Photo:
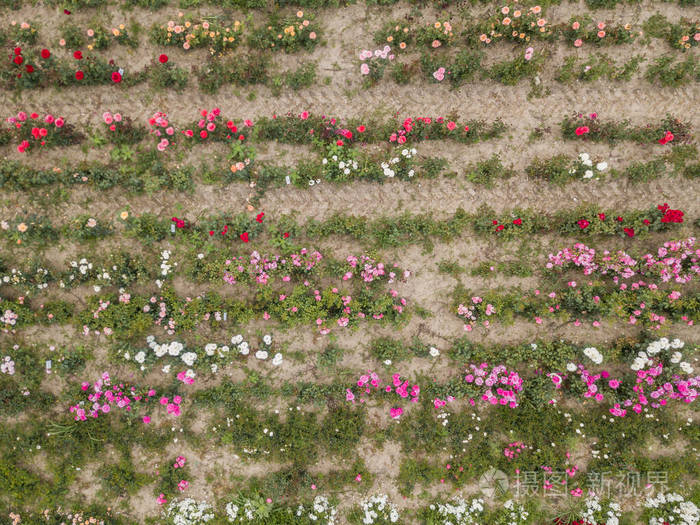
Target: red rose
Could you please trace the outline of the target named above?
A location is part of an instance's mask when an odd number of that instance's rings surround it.
[[[263,222],[264,212],[262,212],[256,216],[256,222],[261,223]]]
[[[20,65],[22,64],[24,60],[22,56],[20,55],[16,55],[13,60],[15,64]]]
[[[634,237],[635,233],[633,228],[624,228],[624,232],[627,236],[632,237]]]
[[[589,128],[586,126],[583,126],[576,128],[575,133],[578,137],[579,136],[589,133]]]
[[[65,9],[64,8],[64,13],[65,15],[69,15],[72,13],[69,10]]]
[[[599,213],[601,214],[598,214],[598,216],[601,221],[605,221],[606,217],[607,216],[603,213]]]
[[[208,134],[206,130],[202,130],[200,133],[200,137],[203,139],[206,139],[208,135]]]
[[[681,223],[685,220],[683,219],[684,213],[680,210],[674,210],[667,207],[661,220],[662,223]]]
[[[468,126],[464,126],[464,130],[465,132],[469,132],[469,128]]]
[[[492,223],[493,225],[497,225],[498,223],[498,221],[497,220],[493,220]]]
[[[18,56],[21,55],[21,49],[20,47],[16,47],[15,49],[14,47],[14,55]]]
[[[585,220],[587,219],[582,219],[577,222],[577,223],[580,228],[583,229],[587,228],[589,225],[589,221]]]
[[[240,238],[244,243],[248,243],[249,241],[249,236],[247,232],[243,232],[245,233],[240,234]]]
[[[83,80],[84,76],[84,74],[83,72],[79,70],[80,71],[76,71],[75,76],[76,80]]]
[[[504,229],[504,225],[499,225],[496,227],[496,231],[502,231]]]
[[[74,59],[79,60],[81,60],[83,57],[82,52],[78,50],[73,53],[73,55]]]
[[[34,71],[34,67],[32,65],[28,64],[25,67],[27,73],[33,73]]]
[[[336,145],[339,146],[343,146],[344,144],[342,140],[337,140]]]
[[[51,55],[50,51],[47,49],[42,49],[41,52],[41,57],[44,59],[48,59]]]
[[[287,232],[286,231],[283,235],[284,238],[287,238],[291,235]]]
[[[363,125],[361,125],[356,128],[359,133],[364,133],[366,129],[367,128]]]
[[[663,145],[674,140],[674,136],[670,131],[666,131],[664,137],[658,140],[659,143]]]
[[[617,221],[622,223],[623,222],[623,218],[620,216],[616,217],[616,219]]]
[[[522,219],[520,218],[516,218],[518,219],[513,220],[513,224],[518,226],[522,224]]]
[[[244,141],[245,140],[245,136],[242,134],[238,136],[238,140],[240,141]]]
[[[646,225],[650,224],[650,221],[648,219],[644,219],[643,222]]]
[[[212,230],[210,230],[209,233],[210,236],[213,236],[214,235],[214,231]]]
[[[111,78],[114,83],[118,83],[121,82],[122,78],[122,75],[117,71],[116,71],[112,73]]]
[[[161,54],[159,57],[159,62],[163,64],[167,63],[168,61],[168,56],[165,54]]]

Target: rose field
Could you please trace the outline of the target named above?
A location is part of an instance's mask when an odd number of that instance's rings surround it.
[[[685,0],[0,0],[0,321],[0,524],[249,525],[700,525],[700,187],[700,1]]]

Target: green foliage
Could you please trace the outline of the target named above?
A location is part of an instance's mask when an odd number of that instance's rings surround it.
[[[285,82],[287,86],[296,91],[297,90],[304,89],[312,86],[316,80],[317,74],[317,65],[312,62],[308,62],[299,66],[299,68],[293,71],[287,72],[285,76]]]
[[[172,61],[169,61],[165,64],[155,64],[150,68],[149,77],[149,81],[152,86],[157,89],[172,89],[176,91],[182,91],[188,85],[188,75],[187,71],[174,65]]]
[[[540,70],[545,58],[542,54],[537,54],[527,61],[524,55],[520,55],[511,60],[501,62],[494,64],[488,72],[488,77],[505,85],[515,85],[522,80],[526,78],[534,78]]]
[[[108,464],[103,466],[99,469],[98,474],[101,479],[103,490],[110,498],[117,498],[136,493],[142,486],[152,481],[150,476],[136,471],[131,461],[127,459],[122,459],[118,464]]]
[[[695,82],[700,75],[700,71],[696,57],[690,56],[680,62],[676,62],[674,56],[663,56],[654,60],[653,64],[648,67],[645,76],[649,82],[657,82],[666,87],[679,87],[691,82]]]
[[[465,175],[466,179],[472,183],[479,184],[489,187],[493,187],[494,181],[500,178],[506,179],[512,177],[514,174],[513,170],[504,166],[499,155],[495,154],[485,161],[480,161],[467,167]]]

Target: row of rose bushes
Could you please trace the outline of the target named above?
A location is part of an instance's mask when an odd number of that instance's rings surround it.
[[[635,30],[628,24],[612,25],[603,21],[595,21],[588,15],[573,16],[568,22],[555,25],[549,24],[546,18],[546,10],[537,5],[526,9],[516,6],[504,6],[497,9],[496,13],[484,21],[466,24],[457,37],[451,23],[438,21],[421,25],[413,25],[400,21],[388,21],[374,34],[375,44],[393,46],[396,53],[413,50],[414,43],[419,47],[434,49],[456,44],[465,44],[469,47],[488,46],[503,39],[528,44],[534,39],[553,40],[565,40],[577,48],[587,44],[602,46],[630,43],[643,34],[665,40],[673,47],[684,51],[700,44],[700,24],[685,17],[675,24],[659,13],[649,18],[642,26],[643,31]],[[188,15],[182,15],[166,24],[151,26],[150,40],[160,46],[178,46],[185,50],[208,48],[211,55],[221,55],[236,48],[244,39],[251,49],[295,51],[302,49],[311,50],[320,42],[321,29],[313,22],[314,16],[298,11],[295,17],[280,18],[276,16],[251,31],[247,38],[243,37],[245,24],[238,20],[225,24],[216,19],[203,19]],[[76,51],[87,45],[88,50],[108,48],[113,42],[130,46],[139,45],[124,24],[108,29],[98,24],[83,30],[74,23],[62,26],[60,45]],[[0,28],[0,42],[10,41],[12,45],[37,43],[39,31],[28,22],[13,23],[6,29]]]
[[[127,71],[113,60],[106,60],[93,54],[85,55],[80,64],[70,59],[40,59],[35,51],[25,51],[21,58],[10,57],[0,70],[0,84],[6,89],[42,89],[55,85],[66,86],[86,86],[105,85],[130,87],[146,82],[155,89],[183,91],[190,83],[191,74],[196,77],[199,89],[207,93],[216,93],[224,86],[266,85],[277,95],[285,86],[294,90],[309,88],[318,82],[317,65],[313,62],[303,62],[295,69],[283,71],[271,69],[272,58],[268,52],[254,52],[225,57],[212,57],[188,71],[162,53],[139,71]],[[574,56],[565,57],[563,64],[554,66],[544,49],[532,54],[515,54],[513,58],[498,61],[487,67],[483,64],[485,56],[482,51],[464,50],[453,56],[424,54],[419,59],[404,61],[392,58],[374,58],[361,64],[363,87],[371,87],[384,78],[386,68],[390,68],[391,78],[398,84],[408,84],[420,76],[433,83],[445,83],[455,88],[480,79],[490,79],[506,85],[513,85],[532,79],[543,71],[544,67],[556,67],[554,79],[563,83],[596,81],[603,78],[613,81],[630,81],[645,58],[638,55],[619,63],[603,53],[592,54],[585,58]],[[643,78],[652,83],[675,87],[696,81],[699,65],[694,55],[678,61],[672,55],[655,58],[646,68]]]
[[[135,193],[151,193],[164,190],[192,191],[196,184],[218,185],[236,182],[253,183],[257,196],[262,196],[269,187],[283,187],[289,184],[302,188],[311,188],[318,182],[350,182],[354,181],[383,182],[395,179],[408,180],[431,179],[443,174],[452,177],[456,175],[444,159],[421,156],[404,163],[408,169],[394,171],[394,177],[387,177],[381,164],[391,158],[398,158],[403,148],[396,149],[393,155],[371,154],[362,150],[351,156],[360,166],[346,177],[330,169],[320,158],[309,157],[291,166],[281,166],[271,163],[255,161],[255,149],[251,146],[238,149],[229,156],[230,161],[219,166],[214,163],[198,167],[168,162],[155,152],[139,150],[131,153],[128,167],[116,160],[108,163],[94,161],[47,169],[36,168],[18,161],[9,160],[0,165],[0,188],[17,191],[23,191],[50,186],[82,186],[102,190],[119,187]],[[585,153],[573,158],[563,154],[535,160],[524,168],[524,175],[536,180],[561,185],[579,181],[625,178],[633,182],[646,182],[664,176],[682,176],[693,180],[700,176],[700,166],[695,145],[679,144],[663,155],[655,156],[645,161],[634,162],[622,169],[609,166],[603,158],[593,158]],[[498,154],[487,159],[470,164],[464,169],[464,177],[471,182],[492,188],[498,180],[511,178],[519,173],[513,167],[505,165]],[[243,162],[243,169],[238,169],[237,162]],[[410,169],[415,170],[411,177],[407,176]]]
[[[0,321],[3,330],[10,331],[37,323],[48,324],[73,323],[87,335],[96,334],[114,335],[120,338],[137,337],[159,326],[167,333],[187,332],[201,325],[221,326],[225,317],[232,324],[245,324],[254,320],[271,320],[289,327],[314,324],[323,335],[333,329],[359,325],[364,319],[398,324],[405,315],[407,301],[394,290],[381,290],[377,287],[363,288],[355,291],[343,283],[343,289],[328,286],[315,290],[306,285],[298,285],[290,289],[257,288],[249,300],[224,298],[214,292],[193,297],[180,297],[165,285],[156,295],[142,295],[123,293],[96,293],[88,297],[85,308],[81,309],[66,301],[37,301],[25,297],[2,301],[3,314]]]
[[[460,121],[455,117],[409,117],[402,119],[355,118],[344,121],[325,115],[315,115],[305,111],[298,114],[275,115],[254,121],[249,119],[226,119],[219,108],[209,110],[199,110],[197,120],[184,124],[171,122],[166,114],[159,112],[150,117],[144,117],[144,128],[129,116],[118,113],[105,112],[102,116],[101,136],[107,141],[117,145],[132,144],[142,141],[148,133],[158,145],[156,149],[162,152],[179,145],[189,146],[214,142],[240,144],[258,141],[274,141],[291,144],[324,144],[330,146],[345,147],[357,144],[388,142],[403,145],[429,140],[449,139],[468,144],[500,137],[507,128],[501,120],[490,122],[475,119]],[[79,144],[85,140],[85,135],[63,117],[20,111],[14,116],[8,117],[0,134],[0,146],[12,142],[20,143],[23,152],[48,147],[63,146]],[[669,128],[666,121],[648,126],[650,138],[654,128],[660,138],[668,129],[680,136],[677,127],[682,126],[689,134],[690,126],[678,120],[674,127]],[[634,129],[626,120],[621,126]]]
[[[486,68],[482,63],[485,57],[481,51],[464,50],[451,57],[423,54],[421,58],[410,63],[391,61],[391,75],[394,81],[400,84],[409,83],[415,76],[415,72],[420,70],[425,78],[434,83],[447,83],[453,88],[457,88],[467,83],[480,79],[491,79],[506,85],[515,85],[525,80],[534,81],[543,72],[543,68],[552,64],[547,51],[534,52],[533,48],[528,48],[532,53],[516,54],[513,59],[497,62]],[[590,82],[602,79],[613,81],[630,81],[639,69],[639,65],[646,59],[641,55],[636,55],[623,62],[617,62],[606,54],[598,53],[587,57],[570,56],[564,58],[564,63],[554,71],[554,79],[560,83]],[[676,87],[696,81],[700,66],[696,57],[690,56],[682,60],[677,60],[670,56],[663,56],[653,60],[646,69],[643,78],[652,83],[657,83],[663,86]],[[379,81],[384,75],[384,70],[390,63],[371,60],[364,86],[369,86]]]
[[[386,153],[346,149],[340,151],[342,159],[332,164],[322,162],[338,155],[333,154],[326,157],[310,156],[292,165],[287,166],[255,161],[255,150],[251,147],[240,148],[235,145],[228,161],[194,166],[173,163],[152,151],[130,152],[130,165],[116,160],[110,163],[96,162],[83,162],[76,165],[49,169],[37,169],[16,161],[8,161],[0,167],[0,187],[19,191],[48,186],[81,186],[102,190],[120,187],[136,193],[170,190],[191,192],[197,183],[224,185],[236,182],[242,182],[254,188],[259,197],[269,188],[290,185],[302,188],[308,188],[323,182],[337,183],[359,181],[382,182],[394,179],[408,180],[426,178],[436,178],[446,167],[446,161],[442,158],[411,155],[411,158],[403,158],[401,152],[406,148],[393,148]],[[392,164],[392,172],[385,172],[383,165],[388,165],[394,159],[401,160]],[[344,169],[346,164],[358,166],[347,173]],[[337,168],[341,161],[344,167]]]
[[[696,163],[697,151],[695,145],[678,145],[664,155],[649,158],[645,161],[636,161],[623,168],[610,167],[607,161],[600,157],[596,158],[586,153],[581,153],[577,156],[557,155],[547,158],[536,159],[524,168],[524,175],[535,180],[561,185],[579,181],[596,181],[611,178],[625,178],[634,183],[643,183],[665,176],[683,176],[689,179],[694,179],[700,176],[700,164]],[[493,187],[499,180],[508,179],[518,174],[514,167],[505,165],[499,155],[494,155],[487,159],[473,163],[466,167],[464,174],[466,179],[473,183]]]
[[[3,312],[0,324],[6,332],[36,324],[76,324],[86,335],[93,333],[126,337],[137,337],[158,326],[168,333],[183,333],[202,325],[222,326],[224,317],[236,327],[255,320],[279,322],[284,326],[316,325],[322,334],[327,334],[333,329],[351,327],[371,318],[384,322],[396,323],[405,317],[407,301],[394,290],[382,291],[376,287],[364,288],[354,292],[344,284],[342,291],[334,287],[321,287],[313,291],[310,284],[284,288],[259,287],[252,292],[249,300],[224,298],[213,292],[192,298],[180,297],[166,286],[153,296],[97,292],[88,295],[85,307],[79,308],[67,301],[36,300],[23,297],[3,300],[0,306]],[[575,286],[553,286],[545,292],[538,290],[503,289],[498,291],[472,292],[458,286],[453,293],[454,312],[468,331],[482,326],[487,329],[496,323],[511,323],[518,317],[540,325],[550,319],[572,323],[576,326],[592,324],[597,327],[610,320],[642,325],[657,329],[675,322],[692,325],[700,312],[700,296],[695,292],[640,287],[618,288],[597,282]]]
[[[228,283],[232,285],[242,283],[268,284],[274,280],[298,284],[300,275],[306,278],[313,276],[327,277],[338,271],[349,280],[354,272],[346,264],[357,263],[352,257],[342,261],[322,256],[323,262],[316,261],[310,266],[304,262],[310,255],[319,256],[318,252],[294,246],[299,241],[284,231],[278,244],[273,237],[270,244],[277,244],[281,249],[275,256],[254,251],[248,256],[234,256],[227,244],[207,243],[202,252],[187,251],[185,260],[169,251],[166,256],[156,249],[145,250],[137,256],[122,250],[98,255],[78,256],[59,265],[56,260],[49,262],[33,254],[23,263],[0,258],[0,286],[13,287],[25,296],[44,293],[49,287],[63,289],[90,285],[97,291],[108,287],[123,288],[134,285],[151,283],[160,278],[162,283],[170,274],[177,273],[197,282]],[[688,251],[681,260],[668,258],[665,265],[651,264],[653,257],[649,254],[642,255],[638,249],[630,252],[620,252],[612,258],[619,265],[613,274],[621,274],[626,279],[646,272],[635,267],[641,259],[651,266],[649,271],[658,271],[676,283],[688,280],[682,266],[695,263],[695,258]],[[578,242],[573,249],[562,250],[542,271],[546,276],[552,273],[551,268],[583,266],[586,275],[599,268],[609,268],[610,262],[594,263],[595,250]],[[473,275],[487,276],[497,271],[520,276],[532,276],[533,268],[524,265],[522,261],[513,261],[507,264],[485,262],[471,270]],[[690,238],[682,243],[667,243],[675,253],[678,247],[694,246],[694,239]],[[443,262],[438,265],[439,270],[446,273],[460,271]],[[219,237],[223,237],[234,231],[225,226],[221,231],[209,230]],[[362,255],[362,267],[368,263],[374,269],[374,262]],[[178,269],[173,269],[170,259],[178,259]],[[184,219],[172,218],[176,223],[184,226]],[[669,247],[660,248],[668,253]]]
[[[455,117],[412,117],[381,120],[369,118],[343,121],[326,115],[315,115],[305,111],[299,114],[274,115],[253,121],[249,119],[226,119],[219,108],[209,110],[201,110],[199,119],[185,124],[172,123],[166,114],[159,112],[147,119],[148,127],[142,128],[130,117],[118,113],[104,112],[101,139],[117,145],[134,144],[142,141],[148,133],[157,144],[156,149],[163,152],[179,145],[189,146],[214,142],[223,142],[235,145],[258,141],[274,141],[291,144],[326,144],[326,154],[336,154],[354,144],[388,142],[403,146],[427,140],[453,140],[468,144],[500,137],[507,128],[500,119],[491,123],[481,120],[460,121]],[[659,121],[635,126],[629,119],[618,121],[602,119],[595,113],[575,113],[560,122],[562,137],[569,140],[616,143],[624,140],[647,144],[674,145],[693,141],[691,124],[669,114]],[[5,127],[0,132],[0,145],[16,142],[18,151],[29,152],[43,148],[81,144],[86,136],[63,117],[21,111],[6,119]],[[232,156],[239,160],[246,157],[246,151],[232,150]]]
[[[300,237],[314,239],[338,235],[346,235],[378,248],[436,241],[447,241],[471,231],[479,236],[508,240],[542,234],[574,235],[580,237],[592,235],[616,236],[630,239],[653,232],[669,231],[688,221],[682,214],[678,220],[667,222],[665,213],[657,207],[644,210],[630,210],[623,212],[590,206],[550,213],[527,209],[516,209],[498,214],[486,206],[474,213],[468,213],[459,208],[451,218],[440,220],[428,215],[405,214],[398,217],[361,217],[339,214],[322,221],[312,219],[302,225],[287,215],[276,221],[266,221],[265,225],[244,213],[236,215],[221,213],[192,220],[188,218],[176,228],[172,218],[145,213],[137,217],[123,211],[117,225],[108,220],[81,215],[64,225],[54,225],[47,217],[20,215],[0,221],[0,237],[17,244],[30,243],[39,245],[54,244],[59,237],[66,237],[79,242],[91,241],[106,238],[123,229],[125,236],[137,239],[147,245],[164,240],[173,234],[172,239],[187,239],[200,249],[210,243],[249,242],[266,233],[275,242],[284,246]]]
[[[516,6],[502,6],[487,20],[465,26],[460,33],[461,38],[455,37],[455,29],[450,22],[430,22],[420,25],[413,25],[400,21],[387,21],[374,35],[375,44],[393,46],[396,53],[413,50],[414,43],[419,47],[434,49],[457,44],[465,44],[469,47],[488,46],[503,39],[528,44],[534,39],[555,40],[566,40],[576,47],[586,44],[601,46],[630,43],[643,33],[627,24],[612,25],[602,21],[595,22],[589,15],[574,16],[568,22],[553,26],[546,19],[546,11],[538,6],[520,9]],[[314,16],[298,11],[295,16],[281,18],[277,15],[252,30],[247,38],[243,37],[246,25],[238,20],[225,24],[216,19],[208,19],[185,15],[161,25],[155,24],[151,27],[150,38],[155,45],[182,47],[185,51],[207,47],[211,55],[221,55],[233,50],[244,40],[251,49],[295,51],[302,49],[311,50],[320,42],[321,28],[313,22]],[[73,24],[62,26],[60,45],[76,51],[87,45],[88,50],[108,48],[112,42],[133,46],[138,44],[124,24],[110,30],[99,25],[85,30]],[[643,24],[644,31],[651,36],[664,39],[674,47],[685,50],[698,45],[700,38],[700,27],[698,23],[684,18],[674,24],[658,13]],[[8,41],[15,45],[37,43],[38,29],[27,22],[15,23],[6,29],[0,29],[0,42]]]
[[[298,0],[294,2],[287,0],[227,0],[222,3],[216,3],[217,6],[229,8],[246,9],[275,8],[291,6],[299,6],[313,8],[326,8],[346,6],[354,4],[354,0]],[[104,7],[108,0],[70,0],[60,3],[56,0],[47,0],[46,4],[50,6],[60,5],[67,8],[65,11]],[[586,0],[586,6],[591,9],[614,9],[619,5],[636,4],[640,0]],[[140,7],[155,10],[171,4],[169,0],[126,0],[126,5]],[[1,0],[0,7],[5,7],[13,9],[20,9],[23,4],[23,0]],[[198,0],[178,0],[177,5],[181,8],[189,8],[198,7],[203,3]],[[381,6],[394,4],[399,0],[371,0],[367,4]],[[676,0],[681,8],[691,8],[697,5],[695,0]],[[420,6],[427,6],[432,5],[425,0],[411,0],[410,3]],[[456,3],[452,0],[441,0],[439,4],[441,8]],[[552,0],[542,3],[542,5],[559,5],[562,0]],[[477,0],[481,3],[489,3],[490,0]]]
[[[433,50],[453,45],[477,48],[490,46],[501,41],[532,45],[535,40],[550,41],[564,41],[577,48],[590,45],[598,47],[632,43],[644,35],[665,40],[673,47],[684,51],[700,44],[700,26],[696,20],[682,18],[676,23],[671,22],[665,17],[658,13],[646,21],[638,28],[633,28],[631,24],[611,23],[606,20],[595,20],[588,14],[574,15],[566,22],[555,24],[549,23],[546,6],[521,6],[517,4],[506,4],[495,8],[492,12],[476,22],[470,20],[466,24],[455,27],[450,21],[439,19],[434,22],[409,23],[401,20],[387,21],[374,35],[375,45],[391,45],[397,53],[414,50],[414,46]]]

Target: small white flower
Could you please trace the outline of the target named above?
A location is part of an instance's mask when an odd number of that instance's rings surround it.
[[[430,347],[429,353],[431,357],[437,357],[441,354],[440,353],[438,349],[434,347]]]
[[[264,360],[268,358],[268,352],[263,350],[258,350],[255,354],[255,356],[257,359]]]

